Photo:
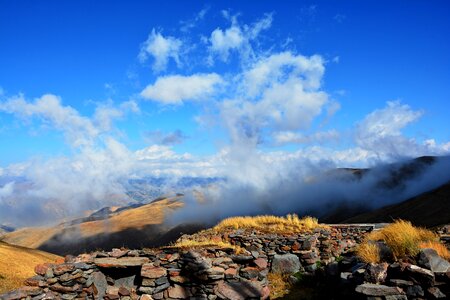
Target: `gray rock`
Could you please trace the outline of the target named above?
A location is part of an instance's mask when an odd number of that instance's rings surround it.
[[[403,290],[397,287],[391,287],[383,285],[379,285],[370,283],[366,283],[364,284],[358,285],[355,290],[357,292],[363,294],[367,296],[380,296],[399,295],[404,295],[404,294]]]
[[[96,297],[99,299],[103,299],[105,295],[107,287],[107,283],[106,278],[104,274],[100,272],[94,272],[92,275],[92,281],[95,288],[97,292]]]
[[[408,300],[407,296],[405,295],[389,295],[384,297],[385,300]]]
[[[108,257],[106,258],[98,258],[94,259],[94,264],[98,266],[98,267],[107,268],[117,268],[130,267],[141,266],[149,261],[149,258],[145,257],[130,257],[114,258]]]
[[[332,262],[326,266],[326,272],[328,276],[334,277],[339,276],[339,263],[335,262]]]
[[[424,292],[421,286],[419,285],[416,285],[412,286],[408,286],[406,289],[406,293],[408,297],[422,297],[424,296]]]
[[[425,269],[415,265],[411,265],[406,268],[408,272],[413,278],[422,283],[428,284],[433,283],[435,278],[434,274],[431,270]]]
[[[415,284],[411,281],[400,279],[390,279],[389,281],[391,285],[402,287],[412,286]]]
[[[296,255],[292,254],[284,254],[282,255],[275,255],[272,262],[272,271],[273,273],[284,274],[292,274],[296,273],[300,270],[301,266],[299,258]]]
[[[384,283],[385,279],[386,279],[387,275],[388,264],[384,262],[383,263],[377,264],[371,263],[367,265],[365,275],[365,279],[367,282],[376,283]]]
[[[419,254],[419,259],[418,263],[419,265],[432,271],[435,273],[445,273],[449,271],[450,271],[450,263],[446,260],[441,257],[437,254],[436,250],[428,248],[424,249],[422,249]]]
[[[446,295],[437,287],[431,287],[427,290],[433,299],[445,299],[446,297]]]
[[[251,281],[232,282],[228,282],[220,281],[214,289],[214,293],[222,299],[244,300],[249,298],[256,299],[265,299],[269,296],[267,292],[260,283]]]

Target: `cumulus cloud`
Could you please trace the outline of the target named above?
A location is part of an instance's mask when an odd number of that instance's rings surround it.
[[[221,115],[225,125],[234,141],[242,142],[242,139],[252,138],[256,142],[261,142],[261,131],[291,131],[308,128],[316,117],[321,114],[323,108],[329,101],[327,93],[321,90],[321,81],[324,71],[324,61],[319,55],[308,57],[293,54],[289,52],[283,52],[260,58],[240,75],[241,81],[237,88],[235,99],[225,100],[221,105]]]
[[[152,31],[148,37],[148,38],[142,45],[138,57],[141,62],[145,62],[150,55],[154,58],[153,67],[154,72],[159,72],[165,70],[169,61],[169,59],[173,59],[178,66],[181,66],[180,58],[179,56],[182,45],[182,41],[181,40],[171,36],[164,37],[161,33],[156,31],[154,28]]]
[[[32,102],[28,102],[23,95],[15,96],[8,99],[4,102],[0,103],[0,111],[12,114],[25,119],[35,117],[39,118],[45,123],[49,123],[56,129],[64,132],[68,141],[75,146],[86,145],[91,144],[94,138],[100,133],[99,129],[95,127],[91,120],[80,115],[76,110],[69,106],[62,106],[60,97],[50,94],[46,94]]]
[[[385,108],[375,110],[366,116],[362,121],[357,124],[355,131],[355,141],[358,146],[371,152],[376,154],[380,160],[387,160],[398,159],[406,157],[414,157],[424,155],[440,155],[448,153],[448,144],[438,144],[433,140],[429,140],[421,141],[416,138],[405,136],[402,131],[409,125],[415,122],[423,116],[424,112],[419,110],[415,111],[409,105],[403,104],[399,101],[389,101]]]
[[[224,62],[228,61],[229,55],[234,51],[240,55],[241,59],[246,60],[255,54],[253,52],[252,41],[256,40],[261,32],[270,28],[272,24],[272,14],[267,14],[262,18],[251,25],[240,25],[237,20],[237,16],[229,16],[228,12],[224,12],[224,16],[231,21],[230,27],[226,29],[217,28],[212,32],[208,41],[210,46],[209,47],[210,55],[208,59],[209,63],[212,65],[214,61],[214,57],[218,56]]]
[[[154,84],[148,86],[140,93],[143,98],[152,100],[166,104],[181,104],[183,101],[190,100],[194,101],[203,100],[212,95],[216,90],[217,86],[224,83],[220,75],[213,73],[208,74],[196,74],[189,76],[176,75],[159,77]]]

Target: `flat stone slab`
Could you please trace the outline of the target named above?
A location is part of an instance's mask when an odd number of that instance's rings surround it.
[[[109,268],[119,268],[134,267],[141,266],[146,263],[149,262],[149,258],[145,257],[131,257],[113,258],[110,257],[106,258],[98,258],[94,259],[94,264],[98,266],[98,267]]]
[[[222,300],[223,299],[244,300],[249,298],[262,299],[268,299],[268,290],[262,286],[259,282],[248,281],[234,282],[230,282],[220,281],[214,289],[215,294],[219,296]]]
[[[156,279],[167,275],[167,271],[166,269],[161,267],[155,266],[153,264],[149,263],[150,264],[144,264],[142,267],[141,272],[141,276],[145,278],[154,279]]]
[[[388,286],[369,283],[365,283],[360,285],[356,287],[355,291],[362,294],[369,296],[388,296],[399,295],[403,295],[405,294],[401,288],[397,287],[390,287]]]

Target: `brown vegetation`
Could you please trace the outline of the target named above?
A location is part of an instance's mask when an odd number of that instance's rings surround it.
[[[23,285],[24,280],[34,275],[34,266],[47,262],[54,262],[62,259],[61,257],[41,251],[15,246],[0,242],[0,294],[19,287]]]
[[[116,208],[109,217],[103,220],[89,221],[78,224],[70,225],[58,225],[53,227],[31,228],[24,228],[7,234],[3,236],[3,241],[12,244],[32,248],[39,248],[56,236],[64,236],[65,232],[72,234],[76,237],[81,238],[86,238],[93,237],[107,233],[115,233],[130,229],[134,229],[139,230],[149,225],[153,225],[162,224],[167,213],[183,206],[183,203],[176,198],[171,198],[148,204],[135,208],[115,212]]]
[[[317,228],[325,228],[328,226],[321,224],[319,224],[317,219],[309,216],[301,218],[294,214],[290,214],[285,217],[280,217],[267,215],[251,217],[250,216],[238,217],[233,217],[225,219],[215,226],[213,229],[219,232],[228,229],[255,229],[264,232],[269,232],[283,234],[296,233],[308,231],[311,231]]]
[[[381,240],[392,252],[394,258],[401,258],[407,256],[415,256],[420,251],[420,247],[423,243],[438,242],[439,239],[437,235],[431,231],[423,228],[415,227],[409,221],[397,220],[394,223],[390,224],[378,231],[374,231],[367,236],[365,241],[359,246],[358,254],[364,261],[376,263],[380,261],[378,246],[374,243]]]
[[[283,297],[289,294],[292,286],[291,285],[288,281],[288,276],[290,275],[286,275],[275,273],[268,273],[267,278],[269,283],[270,291],[270,299],[282,298]]]

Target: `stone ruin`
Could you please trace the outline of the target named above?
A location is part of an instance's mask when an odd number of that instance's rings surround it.
[[[0,296],[1,300],[24,299],[103,299],[132,300],[171,299],[270,299],[270,290],[267,276],[269,272],[288,274],[304,274],[315,276],[320,280],[338,282],[339,286],[350,287],[350,293],[341,299],[422,299],[446,297],[448,291],[450,274],[450,264],[438,256],[430,248],[421,252],[421,267],[408,262],[372,264],[361,263],[355,256],[351,254],[367,233],[373,230],[374,226],[357,226],[341,225],[308,233],[288,235],[269,234],[253,231],[236,230],[207,238],[227,241],[244,249],[242,253],[236,254],[233,248],[208,247],[196,249],[185,249],[167,248],[134,250],[122,249],[114,249],[110,252],[98,251],[73,257],[68,255],[63,264],[45,264],[36,266],[35,271],[37,275],[27,280],[24,287]],[[202,232],[192,236],[184,236],[180,239],[202,238]],[[295,281],[295,277],[291,276],[290,280]]]

